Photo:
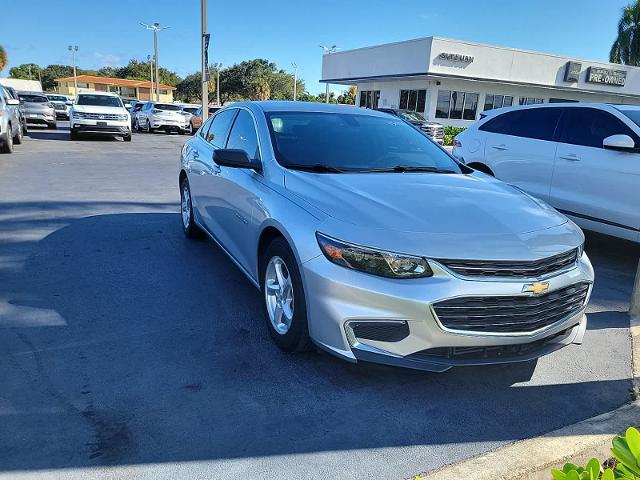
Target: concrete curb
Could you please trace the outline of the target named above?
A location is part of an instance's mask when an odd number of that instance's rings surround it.
[[[610,457],[611,441],[614,435],[622,433],[630,426],[640,427],[640,399],[615,410],[554,431],[539,437],[515,442],[491,452],[430,472],[417,476],[421,480],[457,480],[471,478],[475,480],[551,480],[550,468],[561,468],[564,463],[585,464],[591,457],[597,457],[602,461]],[[640,391],[640,316],[630,316],[630,330],[632,358],[633,386],[637,395]]]

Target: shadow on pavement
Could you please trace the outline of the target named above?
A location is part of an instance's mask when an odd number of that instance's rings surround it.
[[[234,458],[385,447],[509,441],[542,433],[614,408],[627,401],[630,384],[627,372],[616,372],[627,350],[612,351],[589,332],[584,346],[572,346],[552,355],[556,369],[537,370],[532,382],[518,384],[532,375],[529,366],[458,369],[439,375],[365,364],[352,365],[325,354],[286,355],[271,343],[262,317],[259,294],[225,255],[209,241],[193,242],[182,237],[177,213],[126,213],[65,220],[65,225],[37,243],[18,234],[30,225],[28,216],[14,225],[16,240],[5,244],[4,255],[27,251],[26,259],[0,272],[0,471]],[[603,317],[602,328],[624,328],[622,316]],[[13,324],[3,324],[2,304],[11,306]],[[447,458],[457,455],[455,444]]]

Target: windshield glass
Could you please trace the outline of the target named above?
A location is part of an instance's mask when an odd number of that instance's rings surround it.
[[[637,125],[640,126],[640,110],[631,109],[627,110],[623,109],[619,109],[621,113],[622,113],[630,119]]]
[[[68,100],[65,97],[57,95],[49,95],[47,96],[50,101],[65,102]]]
[[[181,109],[180,106],[176,105],[168,104],[155,104],[154,107],[155,109],[167,111],[178,111]]]
[[[23,94],[19,94],[19,98],[22,102],[35,103],[48,103],[49,101],[46,97],[41,95]]]
[[[424,117],[420,114],[416,112],[406,111],[400,112],[400,114],[404,119],[411,121],[425,121]]]
[[[112,96],[106,95],[98,95],[82,94],[78,96],[76,104],[79,105],[104,106],[109,107],[123,107],[122,103],[119,97]]]
[[[414,127],[397,118],[354,114],[343,114],[312,112],[274,112],[266,114],[274,148],[278,162],[284,166],[292,165],[301,166],[323,166],[335,169],[356,171],[360,170],[385,169],[401,166],[408,167],[422,167],[461,173],[459,165],[440,148]]]

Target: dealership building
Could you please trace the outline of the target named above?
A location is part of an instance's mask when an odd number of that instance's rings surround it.
[[[355,105],[372,108],[397,108],[421,112],[428,119],[452,126],[466,126],[478,118],[481,112],[505,106],[552,102],[596,102],[640,104],[640,68],[602,62],[563,57],[556,55],[436,37],[430,37],[324,54],[322,64],[322,82],[333,84],[357,85],[358,94]]]

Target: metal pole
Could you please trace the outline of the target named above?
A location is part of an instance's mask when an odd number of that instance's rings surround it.
[[[640,316],[640,260],[638,263],[638,267],[635,278],[634,287],[631,299],[631,303],[629,312],[632,317],[636,316]]]
[[[329,103],[329,83],[327,83],[326,86],[326,97],[325,99],[326,103]]]
[[[152,100],[153,96],[153,81],[154,83],[153,66],[151,54],[147,56],[150,70],[150,85],[149,100]]]
[[[156,92],[156,101],[158,102],[160,101],[159,94],[160,96],[159,81],[158,58],[158,44],[157,35],[158,29],[155,27],[153,31],[154,35],[154,51],[155,59],[154,57],[155,65],[155,70]]]
[[[72,64],[73,68],[74,84],[74,94],[76,97],[78,93],[77,80],[77,72],[76,67],[75,54],[78,50],[78,45],[74,46],[70,45],[69,44],[68,49],[72,54]]]
[[[205,52],[205,38],[207,27],[207,20],[206,15],[207,13],[206,0],[201,0],[201,75],[202,97],[202,122],[204,123],[208,117],[208,92],[207,71],[208,65],[206,65]]]
[[[217,105],[220,106],[220,69],[222,65],[222,63],[218,63],[217,65],[216,74],[216,91]]]

